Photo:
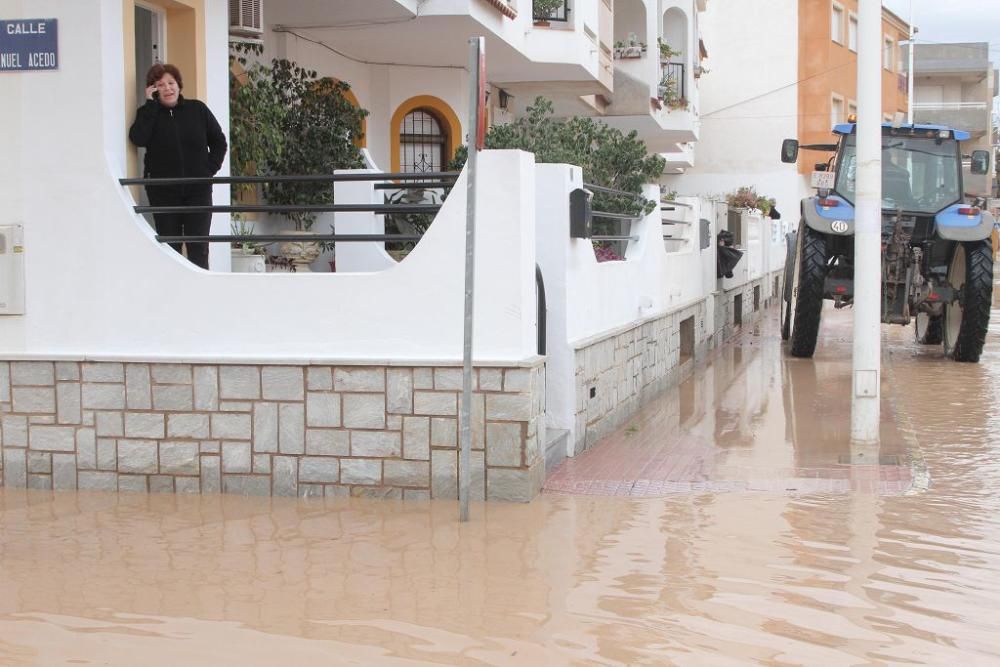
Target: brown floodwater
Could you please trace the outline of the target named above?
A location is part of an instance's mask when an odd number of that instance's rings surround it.
[[[1000,386],[1000,315],[996,310],[993,330],[981,364],[957,364],[913,343],[910,329],[885,328],[884,431],[890,462],[906,468],[912,483],[891,493],[854,488],[825,492],[746,490],[730,485],[643,498],[549,493],[529,505],[475,504],[470,524],[458,524],[455,503],[68,493],[0,489],[0,665],[187,665],[642,664],[719,665],[1000,664],[1000,450],[996,409]],[[843,464],[849,449],[845,385],[850,371],[850,313],[825,312],[823,339],[814,362],[786,358],[777,339],[774,315],[717,356],[691,380],[649,407],[617,437],[655,428],[657,409],[679,416],[673,429],[716,448],[708,478],[748,470],[756,477],[779,465],[795,477]]]

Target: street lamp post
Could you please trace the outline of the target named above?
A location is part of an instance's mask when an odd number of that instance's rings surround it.
[[[881,57],[881,0],[860,0],[859,7],[857,159],[857,186],[854,275],[853,371],[851,423],[851,441],[859,445],[873,445],[878,443],[880,415],[881,294],[881,128],[882,91]]]

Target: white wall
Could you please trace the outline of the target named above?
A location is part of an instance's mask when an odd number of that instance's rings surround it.
[[[461,180],[426,237],[406,261],[389,270],[370,274],[231,274],[203,272],[157,242],[145,221],[133,213],[131,193],[116,183],[124,175],[125,135],[129,122],[123,101],[126,85],[121,64],[121,2],[113,0],[48,5],[35,2],[24,8],[25,14],[53,15],[60,19],[60,71],[0,76],[0,123],[8,140],[0,166],[0,224],[24,224],[27,315],[0,317],[0,357],[49,358],[53,357],[244,360],[458,360],[462,350],[465,190]],[[478,273],[475,352],[478,360],[519,361],[535,354],[534,269],[534,166],[532,156],[514,151],[484,153],[480,162],[484,180],[498,186],[479,192]],[[217,106],[227,93],[225,69],[209,78],[208,102]],[[225,54],[225,26],[213,25],[221,44],[210,41],[209,54],[221,62]],[[216,24],[225,14],[213,8],[208,17]],[[87,100],[76,104],[52,104],[52,100]],[[225,202],[229,193],[219,187],[218,198]]]
[[[709,56],[703,63],[710,71],[699,79],[700,140],[697,145],[697,163],[683,175],[664,177],[665,186],[686,195],[722,195],[743,185],[754,185],[761,194],[776,198],[778,209],[786,219],[798,217],[799,200],[810,193],[795,165],[783,165],[778,158],[782,139],[797,137],[797,78],[798,0],[743,0],[735,3],[710,2],[699,20]]]
[[[536,202],[538,262],[544,278],[547,302],[547,417],[551,427],[575,431],[575,346],[590,338],[608,335],[611,331],[666,314],[705,299],[715,288],[715,245],[701,251],[698,241],[698,218],[712,216],[711,205],[692,198],[681,199],[689,207],[680,207],[670,215],[691,221],[693,232],[685,250],[668,254],[664,248],[660,211],[655,211],[633,226],[631,233],[639,239],[628,244],[625,261],[598,263],[590,239],[570,239],[569,192],[583,186],[581,169],[567,165],[539,164],[537,168]],[[648,198],[659,201],[659,189],[648,185],[643,194]],[[707,329],[696,333],[701,340],[712,328],[712,323],[707,321]]]

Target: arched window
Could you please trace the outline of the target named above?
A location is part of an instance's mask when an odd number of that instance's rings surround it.
[[[442,124],[435,115],[422,107],[406,113],[399,126],[400,150],[400,171],[407,173],[414,173],[443,171],[446,160],[445,153],[448,139]]]

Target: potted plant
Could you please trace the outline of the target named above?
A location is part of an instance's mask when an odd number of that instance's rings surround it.
[[[665,42],[662,39],[658,38],[658,44],[661,62],[670,62],[671,59],[681,55],[681,51],[674,50]]]
[[[266,259],[263,245],[258,243],[244,240],[231,242],[232,273],[264,273],[266,269]],[[234,214],[231,224],[231,236],[254,236],[254,224],[244,220],[240,214]]]
[[[646,44],[638,40],[636,33],[630,33],[627,39],[623,41],[617,41],[614,46],[614,59],[636,59],[641,58],[646,49]]]
[[[549,26],[548,19],[552,18],[553,13],[562,6],[564,0],[533,0],[533,17],[534,25],[539,26]]]
[[[344,94],[350,89],[346,83],[329,78],[318,78],[315,71],[307,70],[293,62],[282,59],[272,61],[271,76],[280,93],[286,112],[282,124],[285,141],[282,152],[270,163],[271,170],[278,174],[330,174],[339,169],[360,168],[363,164],[356,142],[361,136],[361,122],[368,112],[353,105]],[[267,185],[263,191],[270,204],[289,205],[328,205],[333,203],[333,188],[330,182],[280,182]],[[298,241],[282,244],[280,253],[293,261],[298,272],[309,271],[309,265],[321,254],[319,243]],[[314,213],[292,212],[283,215],[294,223],[296,235],[308,233],[316,217]]]

